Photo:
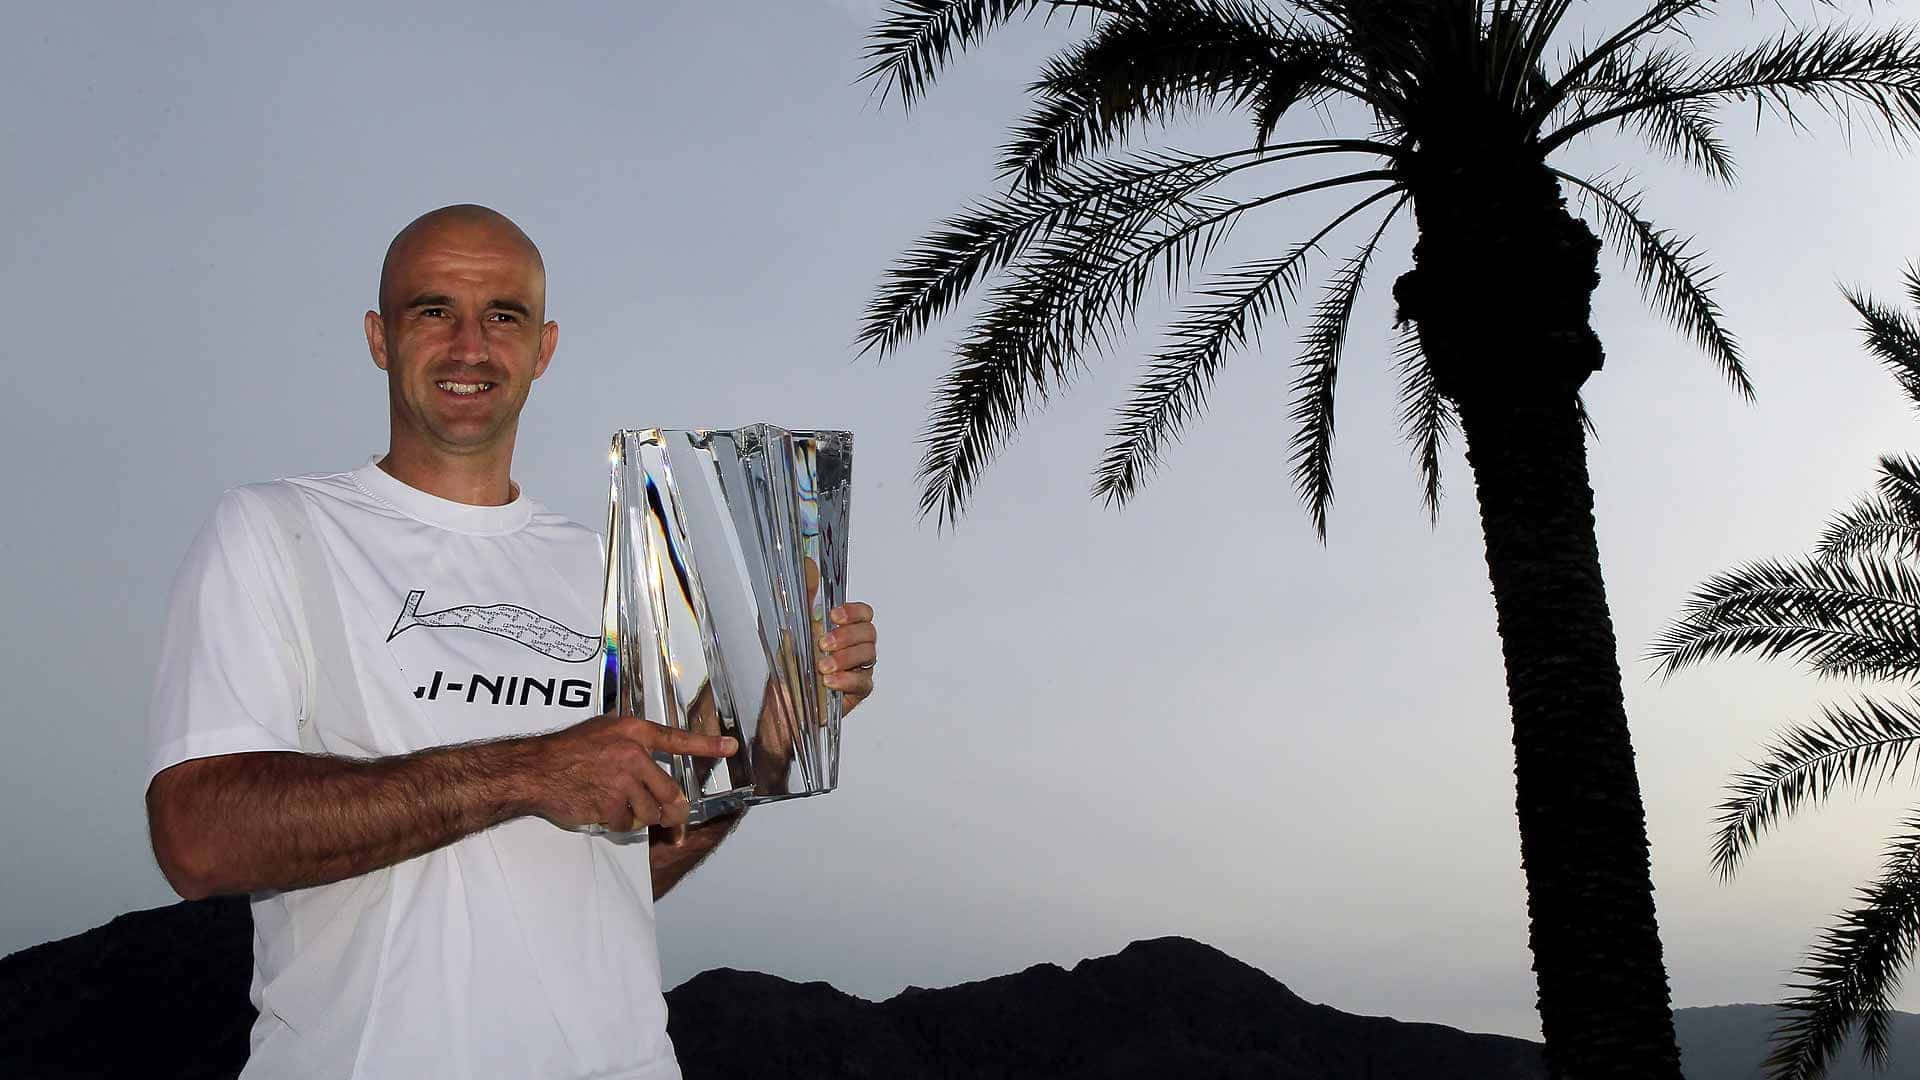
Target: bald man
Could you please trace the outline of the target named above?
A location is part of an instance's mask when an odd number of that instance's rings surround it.
[[[666,1035],[651,905],[727,835],[728,821],[686,829],[688,804],[651,756],[657,751],[724,757],[734,741],[593,712],[602,567],[599,537],[533,502],[510,477],[519,414],[555,352],[559,328],[544,317],[545,270],[537,248],[513,222],[487,208],[461,205],[425,214],[395,236],[382,267],[378,308],[363,317],[370,354],[388,380],[389,450],[356,470],[248,485],[226,492],[185,558],[172,597],[153,699],[147,802],[154,853],[167,880],[184,898],[249,893],[255,919],[254,1025],[245,1077],[568,1078],[663,1080],[681,1075]],[[824,680],[855,704],[871,691],[875,638],[870,607],[852,602],[833,612]],[[649,844],[619,844],[578,830],[649,831]]]

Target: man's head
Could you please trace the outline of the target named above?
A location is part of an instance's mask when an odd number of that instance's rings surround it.
[[[557,342],[557,324],[544,321],[545,276],[541,254],[525,233],[499,212],[476,205],[454,205],[432,211],[410,222],[392,241],[382,267],[378,310],[365,313],[365,331],[374,363],[388,374],[394,452],[412,455],[424,462],[476,454],[511,453],[519,415],[533,381],[545,371]]]

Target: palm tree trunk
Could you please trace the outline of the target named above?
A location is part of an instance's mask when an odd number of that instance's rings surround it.
[[[1572,398],[1554,401],[1461,402],[1461,420],[1477,488],[1512,712],[1518,816],[1540,1013],[1551,1075],[1566,1078],[1679,1078],[1681,1074],[1653,901],[1645,820],[1623,701],[1617,651],[1598,558],[1582,425]]]
[[[1395,285],[1402,316],[1414,320],[1440,390],[1456,404],[1475,480],[1512,711],[1517,807],[1540,1014],[1550,1074],[1563,1080],[1680,1080],[1681,1074],[1653,901],[1645,820],[1623,702],[1617,650],[1599,561],[1578,391],[1603,358],[1589,321],[1599,246],[1590,229],[1567,213],[1556,182],[1537,162],[1508,161],[1477,151],[1451,156],[1452,167],[1427,161],[1413,190],[1420,229],[1414,268]]]

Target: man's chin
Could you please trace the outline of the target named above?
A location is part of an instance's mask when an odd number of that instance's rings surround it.
[[[483,453],[495,448],[508,438],[507,433],[510,425],[497,421],[484,424],[443,420],[430,426],[429,432],[433,442],[446,451],[455,454],[470,454]]]

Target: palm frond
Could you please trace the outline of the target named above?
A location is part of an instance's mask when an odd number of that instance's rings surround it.
[[[1396,370],[1400,377],[1401,428],[1403,436],[1412,446],[1422,481],[1422,501],[1432,523],[1437,524],[1442,493],[1441,454],[1452,433],[1458,431],[1458,415],[1453,403],[1441,394],[1429,360],[1426,356],[1416,326],[1410,322],[1398,326],[1399,339],[1394,348]]]
[[[1011,270],[1008,280],[991,290],[987,303],[956,347],[955,365],[943,380],[923,437],[921,513],[937,515],[943,525],[956,519],[985,466],[1023,420],[1031,401],[1065,383],[1083,362],[1081,351],[1129,321],[1158,266],[1172,289],[1203,250],[1211,245],[1244,207],[1208,198],[1181,198],[1088,228],[1065,232],[1040,246]]]
[[[1644,53],[1629,50],[1615,54],[1571,88],[1565,100],[1571,112],[1567,122],[1574,122],[1601,111],[1615,111],[1619,126],[1642,137],[1651,147],[1671,159],[1696,168],[1723,184],[1731,185],[1737,178],[1736,166],[1729,147],[1720,135],[1714,107],[1708,102],[1687,99],[1669,100],[1678,88],[1675,80],[1685,68],[1685,54],[1669,49]]]
[[[1773,1080],[1819,1080],[1857,1022],[1863,1030],[1863,1057],[1875,1068],[1884,1069],[1889,1055],[1889,1019],[1905,971],[1920,940],[1920,815],[1909,814],[1902,826],[1904,834],[1887,848],[1880,876],[1856,897],[1858,906],[1839,915],[1836,923],[1825,930],[1796,975],[1807,981],[1791,984],[1801,993],[1784,1004],[1786,1015],[1774,1034],[1772,1051],[1764,1064]]]
[[[946,219],[896,261],[869,303],[857,339],[861,352],[889,353],[952,308],[981,277],[1013,262],[1037,240],[1066,230],[1127,217],[1141,209],[1186,196],[1232,173],[1236,160],[1263,153],[1255,150],[1205,156],[1144,154],[1123,160],[1088,163],[1059,175],[1046,191],[1009,194],[979,201]]]
[[[1371,205],[1400,191],[1396,185],[1375,193],[1345,211],[1279,259],[1255,261],[1242,266],[1201,291],[1218,301],[1190,312],[1169,327],[1169,344],[1150,361],[1147,375],[1120,412],[1121,422],[1110,434],[1113,440],[1096,470],[1093,493],[1111,503],[1125,503],[1155,467],[1166,444],[1178,438],[1186,423],[1204,408],[1206,395],[1228,351],[1244,347],[1270,312],[1285,316],[1301,283],[1306,259],[1335,229]],[[1389,211],[1390,218],[1406,199]]]
[[[1490,65],[1496,97],[1511,107],[1518,107],[1528,95],[1541,89],[1540,64],[1548,45],[1571,7],[1570,0],[1525,0],[1510,4],[1495,4],[1487,19],[1489,39],[1493,46],[1495,58]]]
[[[1691,250],[1692,238],[1679,237],[1646,221],[1639,213],[1640,195],[1603,179],[1583,179],[1555,169],[1553,174],[1581,189],[1583,201],[1599,207],[1603,231],[1624,259],[1633,259],[1638,283],[1645,299],[1707,353],[1736,391],[1749,400],[1755,396],[1735,338],[1721,323],[1722,312],[1710,289],[1716,278],[1708,275],[1703,255]]]
[[[1283,119],[1298,106],[1320,100],[1324,95],[1324,89],[1317,85],[1305,63],[1276,69],[1258,84],[1250,100],[1256,145],[1267,145]],[[1398,153],[1396,148],[1387,153]],[[1392,144],[1382,143],[1387,148]]]
[[[1571,91],[1604,65],[1618,63],[1622,53],[1630,50],[1687,16],[1718,4],[1716,0],[1653,0],[1649,7],[1593,48],[1580,55],[1550,86],[1535,105],[1537,120],[1542,121],[1570,96]]]
[[[1863,320],[1862,331],[1866,336],[1868,350],[1888,369],[1910,401],[1920,406],[1920,324],[1907,314],[1882,304],[1852,289],[1842,289],[1846,298]],[[1910,290],[1920,297],[1920,273],[1910,270],[1907,277]]]
[[[1879,493],[1862,499],[1828,523],[1815,551],[1816,557],[1824,562],[1883,557],[1920,561],[1920,460],[1889,455],[1880,459]]]
[[[1118,144],[1140,123],[1166,122],[1182,110],[1280,100],[1290,105],[1327,91],[1321,76],[1337,63],[1338,45],[1297,25],[1284,26],[1281,36],[1235,5],[1219,2],[1143,0],[1129,16],[1105,20],[1092,36],[1049,62],[1031,88],[1039,100],[1001,152],[1001,174],[1033,188],[1044,185],[1060,168]]]
[[[1362,247],[1334,274],[1303,335],[1302,355],[1296,366],[1301,370],[1293,384],[1289,417],[1298,427],[1290,439],[1289,460],[1294,483],[1305,502],[1317,535],[1324,540],[1327,532],[1327,515],[1332,499],[1332,449],[1334,438],[1334,403],[1339,361],[1350,324],[1352,312],[1367,269],[1393,214],[1389,214]]]
[[[1796,660],[1821,675],[1912,680],[1920,669],[1920,571],[1892,560],[1833,563],[1811,561],[1757,561],[1720,574],[1696,589],[1680,618],[1662,632],[1648,651],[1664,677],[1687,666],[1738,653]]]
[[[1711,864],[1720,878],[1731,878],[1760,836],[1804,808],[1820,805],[1843,788],[1865,791],[1887,781],[1910,764],[1920,740],[1920,711],[1902,704],[1864,700],[1849,706],[1826,706],[1820,720],[1796,725],[1779,734],[1765,748],[1762,760],[1747,767],[1728,783],[1728,797],[1719,804]]]
[[[1903,521],[1920,523],[1920,459],[1895,455],[1884,455],[1878,460],[1879,470],[1876,485],[1882,498],[1888,503],[1893,513]]]
[[[1104,349],[1108,336],[1127,327],[1148,285],[1160,277],[1169,293],[1177,289],[1193,266],[1241,215],[1293,196],[1358,183],[1395,180],[1391,171],[1370,170],[1301,185],[1242,202],[1222,200],[1170,200],[1122,219],[1075,231],[1036,247],[1012,270],[1012,280],[994,290],[987,306],[958,347],[955,367],[944,382],[923,437],[921,508],[946,523],[956,521],[982,470],[1024,416],[1029,400],[1044,396],[1073,372],[1086,348]]]
[[[1876,483],[1883,496],[1895,503],[1900,513],[1920,520],[1920,460],[1910,457],[1903,458],[1895,455],[1885,455],[1879,459],[1880,473]]]
[[[1870,497],[1861,500],[1827,524],[1818,543],[1815,554],[1822,562],[1832,563],[1852,559],[1885,556],[1908,559],[1920,558],[1920,522],[1898,510],[1884,498]]]
[[[1694,101],[1714,105],[1737,103],[1754,105],[1757,117],[1769,114],[1797,129],[1803,126],[1799,110],[1809,106],[1847,125],[1864,115],[1897,140],[1920,134],[1920,31],[1903,26],[1877,31],[1832,27],[1797,30],[1753,49],[1721,59],[1697,63],[1675,76],[1673,88],[1645,99],[1602,110],[1564,126],[1541,142],[1544,150],[1551,151],[1582,132],[1652,105]]]
[[[880,22],[870,32],[865,57],[872,65],[861,74],[861,81],[878,80],[882,95],[896,91],[907,106],[922,96],[954,55],[977,44],[992,30],[1014,18],[1044,6],[1061,6],[1045,0],[895,0]]]

